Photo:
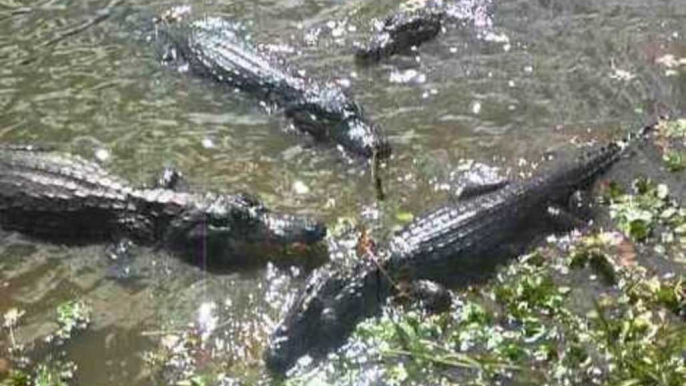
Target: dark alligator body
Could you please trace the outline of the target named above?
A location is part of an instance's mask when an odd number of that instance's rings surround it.
[[[265,358],[267,366],[274,372],[281,373],[286,371],[303,355],[321,356],[341,344],[354,329],[358,322],[379,312],[385,300],[395,292],[394,282],[408,280],[429,280],[452,286],[473,282],[494,271],[495,266],[513,255],[507,252],[507,246],[533,236],[534,225],[549,224],[550,207],[568,204],[572,194],[591,185],[595,178],[619,159],[625,146],[620,143],[613,143],[586,153],[580,158],[549,173],[542,173],[530,179],[510,183],[494,191],[472,198],[455,202],[431,211],[407,226],[393,237],[388,246],[386,255],[377,264],[363,258],[343,268],[332,264],[320,268],[312,273],[304,289],[273,334]],[[550,227],[543,232],[538,229],[538,235],[550,233]]]
[[[77,156],[26,147],[0,147],[0,224],[3,229],[17,231],[47,240],[68,243],[83,243],[129,239],[138,243],[163,247],[186,252],[207,252],[211,264],[231,266],[243,259],[270,252],[283,253],[288,246],[315,244],[324,237],[326,230],[323,225],[305,217],[273,213],[262,205],[258,200],[247,195],[230,195],[185,193],[163,188],[148,189],[132,187],[125,181],[110,174],[98,165]],[[221,253],[221,261],[210,253]]]
[[[384,20],[382,26],[372,36],[368,42],[360,45],[356,48],[355,55],[356,60],[363,64],[374,63],[398,54],[411,52],[411,50],[436,37],[441,31],[446,15],[445,11],[436,7],[426,7],[415,10],[403,12],[389,16]]]
[[[378,127],[367,119],[360,106],[354,101],[337,85],[331,82],[321,84],[298,73],[262,54],[239,36],[236,25],[220,18],[207,17],[193,22],[163,19],[158,24],[158,38],[170,43],[166,59],[186,63],[192,72],[212,79],[216,82],[247,93],[270,106],[275,105],[282,109],[297,129],[308,133],[319,140],[332,140],[353,154],[369,158],[375,155],[381,159],[390,155],[390,146]]]

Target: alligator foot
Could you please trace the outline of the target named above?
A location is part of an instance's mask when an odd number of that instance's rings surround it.
[[[117,280],[127,280],[133,277],[131,265],[135,257],[133,251],[135,245],[130,239],[122,239],[117,242],[106,247],[106,253],[111,263],[107,270],[106,277]]]
[[[403,283],[399,284],[399,292],[394,299],[394,302],[402,304],[409,302],[418,306],[430,314],[437,314],[445,312],[449,310],[452,302],[450,292],[443,286],[435,282],[427,280],[416,280],[403,285]]]
[[[590,224],[585,220],[559,206],[549,206],[547,210],[548,214],[546,219],[555,233],[563,233],[578,229],[584,229]]]

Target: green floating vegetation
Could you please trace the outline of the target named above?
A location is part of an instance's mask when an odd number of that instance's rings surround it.
[[[683,386],[686,378],[686,322],[686,290],[683,277],[668,279],[647,276],[643,270],[625,262],[617,249],[621,235],[599,233],[580,238],[568,249],[542,248],[503,269],[491,283],[479,289],[466,290],[454,295],[457,300],[451,311],[438,315],[427,315],[417,311],[403,312],[389,307],[382,317],[359,324],[348,345],[324,364],[286,381],[286,385],[351,385],[364,378],[371,383],[377,378],[390,385],[490,385],[497,383],[524,385],[538,385]],[[579,273],[589,273],[582,280],[595,286],[590,297],[586,284],[578,286]],[[594,276],[602,278],[602,282],[592,281]]]
[[[663,155],[663,160],[667,168],[671,172],[679,172],[686,169],[686,139],[686,119],[662,120],[657,127],[657,134],[655,143],[662,149]]]
[[[35,363],[27,363],[18,368],[10,370],[7,378],[0,382],[0,386],[68,386],[67,382],[74,377],[76,370],[76,364],[70,361],[62,360],[49,356]],[[90,321],[91,309],[86,303],[80,300],[64,302],[56,307],[57,321],[59,328],[55,333],[49,336],[46,340],[59,345],[72,338],[75,332],[86,328]],[[12,337],[10,353],[19,357],[18,363],[22,363],[21,356],[25,348],[16,345],[13,336],[13,332],[18,326],[19,320],[24,313],[17,309],[13,309],[4,315],[5,322],[2,326],[8,329]]]
[[[60,326],[58,330],[54,335],[60,339],[65,340],[71,338],[72,334],[87,327],[90,322],[91,308],[82,300],[71,301],[65,302],[57,306],[57,321]]]
[[[411,222],[414,218],[413,214],[409,212],[400,211],[396,213],[396,218],[399,222],[403,223],[407,223]]]
[[[686,138],[686,119],[674,119],[672,120],[664,120],[660,122],[657,128],[659,132],[667,138],[678,139]]]
[[[73,378],[76,370],[76,365],[72,362],[51,361],[38,364],[33,371],[17,370],[11,370],[7,379],[1,382],[0,386],[68,386],[67,382]]]
[[[682,153],[683,152],[672,150],[667,150],[664,155],[663,158],[668,170],[671,172],[678,172],[684,170],[686,167],[686,162]]]
[[[678,206],[669,196],[669,188],[664,184],[657,184],[647,179],[638,179],[633,183],[633,194],[625,194],[611,184],[607,197],[610,203],[610,215],[616,221],[618,228],[633,240],[641,242],[646,241],[654,232],[658,226],[678,234],[686,228],[686,211]]]

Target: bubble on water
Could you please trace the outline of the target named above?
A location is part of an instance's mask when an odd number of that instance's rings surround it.
[[[110,158],[111,154],[107,149],[102,149],[102,148],[96,150],[94,156],[95,154],[96,159],[103,162],[108,160]]]
[[[481,102],[480,101],[476,101],[472,103],[471,109],[472,113],[477,114],[477,115],[481,112],[482,106]]]
[[[339,78],[336,82],[341,86],[345,88],[349,88],[351,85],[352,84],[350,79],[344,78],[340,79]]]
[[[215,144],[213,140],[209,138],[204,138],[201,142],[202,147],[206,149],[210,149],[215,147]]]
[[[307,194],[310,192],[310,188],[303,182],[299,180],[293,183],[293,191],[297,194],[302,195]]]
[[[483,38],[484,40],[493,42],[498,43],[503,43],[507,44],[511,41],[510,40],[508,36],[504,34],[498,34],[488,31],[490,32],[486,32]]]
[[[424,83],[426,80],[426,75],[418,72],[419,71],[412,69],[407,70],[403,71],[396,70],[392,71],[389,78],[390,82],[395,83],[407,83],[411,82],[420,83]]]
[[[612,79],[623,81],[628,81],[633,79],[637,76],[636,75],[631,73],[631,72],[617,68],[613,68],[613,72],[608,76]]]

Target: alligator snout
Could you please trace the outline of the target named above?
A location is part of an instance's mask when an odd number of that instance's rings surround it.
[[[391,147],[386,138],[379,127],[362,119],[350,119],[345,124],[345,129],[338,133],[338,140],[343,146],[357,154],[367,158],[371,158],[375,156],[380,159],[384,159],[389,157],[391,153]]]

